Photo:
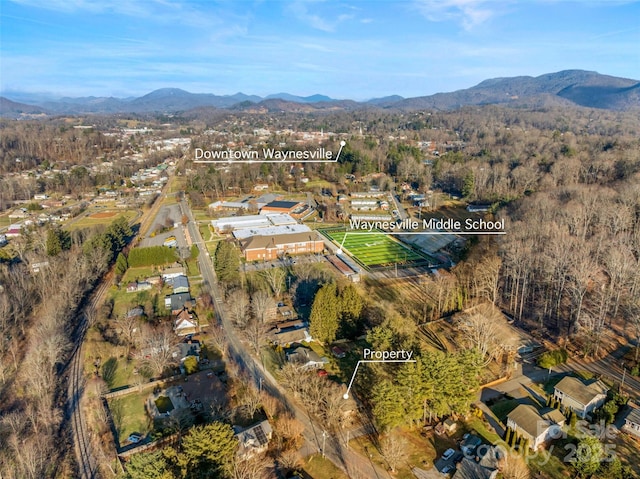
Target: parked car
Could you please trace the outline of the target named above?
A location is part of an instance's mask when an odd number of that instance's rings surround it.
[[[454,466],[452,465],[446,465],[442,470],[441,472],[444,474],[448,474],[452,472],[454,470]]]
[[[339,347],[337,346],[335,346],[331,348],[332,354],[337,358],[341,359],[345,357],[346,356],[346,352]]]
[[[451,458],[455,453],[455,450],[451,448],[448,448],[444,453],[442,457],[443,460],[447,460]]]
[[[133,443],[139,443],[142,439],[142,437],[140,435],[136,434],[131,434],[128,438],[128,442]]]

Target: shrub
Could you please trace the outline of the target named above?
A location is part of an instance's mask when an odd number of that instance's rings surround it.
[[[187,375],[192,374],[198,371],[198,362],[195,356],[188,356],[184,361],[183,366],[184,364],[185,371]]]
[[[568,352],[564,349],[556,349],[558,350],[548,351],[542,354],[538,359],[538,366],[544,368],[549,368],[566,362],[568,358]]]

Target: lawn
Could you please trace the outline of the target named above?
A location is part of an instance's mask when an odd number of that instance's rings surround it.
[[[424,263],[428,262],[428,258],[416,251],[411,249],[384,232],[347,232],[333,229],[335,230],[321,230],[321,232],[353,257],[360,264],[365,267],[379,267],[389,266],[396,263],[401,264]]]
[[[494,432],[490,430],[486,424],[479,418],[473,417],[467,421],[467,425],[469,429],[473,430],[482,438],[484,442],[491,444],[495,444],[501,440],[500,436]]]
[[[152,266],[146,266],[142,267],[128,268],[121,280],[122,284],[127,284],[134,281],[138,280],[142,281],[151,276],[158,273],[157,269]]]
[[[130,221],[137,215],[136,211],[129,210],[121,211],[112,211],[106,210],[92,213],[66,225],[65,226],[66,229],[72,231],[84,228],[89,228],[98,225],[109,225],[118,218],[123,217]],[[112,216],[104,217],[91,217],[95,213],[111,213],[116,213]]]
[[[147,392],[138,393],[134,392],[133,393],[109,400],[109,408],[118,435],[118,439],[120,446],[126,445],[128,436],[135,433],[144,437],[152,431],[152,422],[145,410],[145,401],[150,394]]]
[[[117,346],[103,340],[100,333],[95,328],[88,331],[85,341],[85,345],[83,349],[84,357],[84,367],[85,373],[92,374],[97,370],[106,383],[109,389],[117,389],[131,384],[134,376],[133,372],[135,368],[134,363],[126,360],[125,356],[126,352],[126,346]]]
[[[347,479],[347,476],[330,461],[317,454],[307,457],[303,470],[307,477],[314,479]]]
[[[164,304],[164,298],[166,294],[171,294],[171,287],[166,286],[159,292],[155,287],[149,290],[130,293],[126,291],[126,283],[122,281],[122,285],[119,289],[115,286],[112,286],[109,291],[109,296],[114,302],[113,316],[116,317],[125,314],[130,309],[137,306],[143,306],[145,313],[149,316],[153,316],[154,310],[157,316],[163,316],[166,312]]]

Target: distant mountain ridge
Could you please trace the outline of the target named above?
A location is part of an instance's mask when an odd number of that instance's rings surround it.
[[[11,116],[36,113],[61,114],[106,113],[144,113],[157,112],[172,113],[205,107],[253,112],[281,111],[308,112],[323,110],[352,110],[360,108],[375,108],[408,110],[427,109],[450,110],[470,105],[501,104],[513,106],[541,107],[572,105],[614,110],[640,109],[640,81],[604,75],[595,72],[580,70],[567,70],[535,77],[527,76],[488,79],[470,88],[420,97],[406,98],[396,95],[359,102],[351,100],[338,100],[319,94],[304,97],[282,92],[263,97],[241,93],[230,95],[217,95],[209,93],[193,93],[177,88],[163,88],[135,98],[91,97],[50,99],[42,95],[16,94],[16,102],[0,96],[0,116]]]

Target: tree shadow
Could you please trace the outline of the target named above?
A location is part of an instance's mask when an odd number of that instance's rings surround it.
[[[105,381],[110,389],[113,387],[115,380],[118,367],[117,359],[114,357],[110,357],[102,366],[102,377]]]

